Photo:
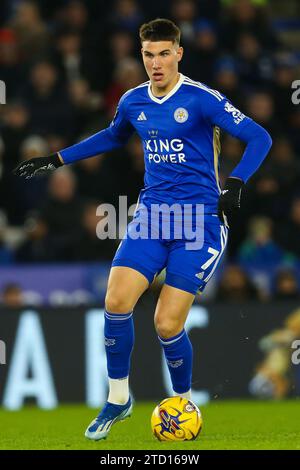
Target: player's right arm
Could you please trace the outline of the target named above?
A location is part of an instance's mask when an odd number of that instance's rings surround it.
[[[120,101],[114,118],[109,127],[99,132],[76,144],[45,157],[33,158],[19,164],[14,171],[14,175],[29,179],[33,177],[50,173],[65,164],[70,164],[79,160],[91,157],[123,146],[127,141],[134,131],[134,129],[127,117],[125,101],[127,94],[124,94]]]

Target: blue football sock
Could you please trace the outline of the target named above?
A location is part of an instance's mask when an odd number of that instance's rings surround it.
[[[105,346],[106,351],[108,376],[113,379],[119,379],[127,377],[129,375],[130,363],[130,359],[133,348],[134,340],[134,327],[132,315],[132,312],[124,314],[116,314],[105,311],[105,322],[104,326]]]
[[[174,391],[179,394],[184,393],[191,389],[192,372],[193,352],[192,345],[185,330],[182,330],[180,333],[173,337],[166,339],[158,337],[163,348],[169,370]]]

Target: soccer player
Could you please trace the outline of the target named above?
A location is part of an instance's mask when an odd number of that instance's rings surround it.
[[[230,218],[239,208],[242,187],[257,169],[269,151],[272,139],[264,129],[232,105],[224,95],[208,86],[190,79],[178,72],[178,67],[183,55],[183,49],[180,45],[180,31],[174,23],[166,19],[157,19],[141,26],[140,31],[142,57],[149,81],[128,91],[121,97],[116,114],[110,126],[81,142],[47,157],[35,158],[20,164],[15,171],[16,175],[28,178],[52,171],[61,166],[123,146],[135,131],[143,142],[145,162],[145,185],[141,192],[135,216],[128,226],[126,236],[122,241],[112,262],[105,303],[105,325],[104,330],[109,386],[108,400],[99,414],[88,427],[85,434],[89,439],[98,440],[107,436],[113,424],[131,415],[132,407],[128,382],[131,354],[134,342],[133,310],[138,300],[161,270],[166,269],[166,278],[159,297],[154,317],[155,328],[166,359],[175,395],[191,399],[192,360],[192,345],[184,328],[185,322],[196,293],[202,291],[218,266],[226,245]],[[239,163],[228,178],[222,192],[218,178],[219,127],[246,143],[245,151]],[[180,238],[174,227],[167,235],[161,232],[161,226],[173,204],[183,209],[188,207],[187,218],[190,225],[196,232],[201,229],[197,213],[199,206],[203,207],[203,239],[201,244],[187,247],[187,238],[184,233]],[[157,214],[158,206],[163,207],[153,229],[149,213]],[[151,236],[135,237],[138,224],[148,235],[151,228]],[[172,219],[175,224],[178,213]]]

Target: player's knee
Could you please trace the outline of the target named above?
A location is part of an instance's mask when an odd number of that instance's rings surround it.
[[[108,292],[106,296],[105,303],[106,312],[107,311],[113,313],[125,313],[130,312],[133,310],[133,306],[131,301],[124,295],[123,297],[119,292],[111,293],[113,292]]]
[[[167,339],[172,337],[176,335],[182,331],[183,327],[181,324],[176,321],[173,321],[169,319],[164,319],[159,317],[155,317],[154,322],[156,331],[158,335],[162,338]]]

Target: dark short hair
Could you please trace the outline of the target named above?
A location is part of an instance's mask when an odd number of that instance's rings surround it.
[[[180,43],[180,39],[181,33],[179,28],[175,24],[175,23],[170,20],[161,18],[156,19],[144,24],[140,28],[139,33],[141,42],[146,41],[151,41],[155,42],[160,41],[171,41],[178,44]]]

